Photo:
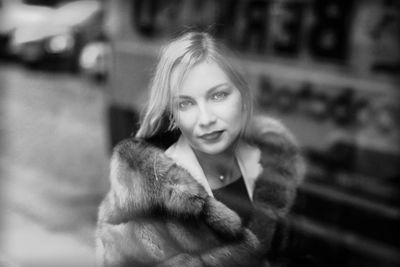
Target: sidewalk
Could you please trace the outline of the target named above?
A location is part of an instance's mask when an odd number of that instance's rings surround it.
[[[2,224],[0,230],[0,267],[95,267],[95,261],[94,245],[85,243],[84,241],[64,232],[55,232],[45,228],[36,222],[14,211],[6,210],[1,219]]]

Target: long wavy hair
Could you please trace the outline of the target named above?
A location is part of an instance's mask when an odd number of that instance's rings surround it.
[[[201,32],[188,32],[173,40],[162,49],[154,75],[150,85],[150,96],[138,131],[135,137],[147,139],[160,134],[164,131],[170,131],[174,129],[174,120],[179,119],[174,117],[176,108],[173,104],[173,99],[186,75],[194,66],[205,61],[216,63],[226,74],[235,87],[239,90],[242,98],[242,128],[241,135],[245,135],[250,121],[253,115],[253,98],[247,82],[245,78],[243,69],[235,62],[237,58],[233,54],[229,49],[212,37],[209,33]],[[170,78],[174,72],[174,80]],[[169,127],[164,127],[166,123]]]

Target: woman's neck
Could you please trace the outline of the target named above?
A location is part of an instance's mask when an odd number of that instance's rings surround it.
[[[229,183],[240,176],[240,171],[236,160],[235,153],[234,149],[230,149],[222,153],[213,155],[204,153],[199,151],[194,151],[197,158],[212,189],[215,189]]]

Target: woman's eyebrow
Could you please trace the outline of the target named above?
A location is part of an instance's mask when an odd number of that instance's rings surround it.
[[[223,83],[221,83],[214,86],[208,89],[206,92],[207,95],[213,93],[213,92],[221,87],[228,85],[230,84],[226,82]],[[192,99],[192,97],[187,95],[179,95],[175,97],[178,99]]]
[[[212,87],[208,90],[207,89],[207,94],[213,93],[215,91],[221,87],[228,85],[230,85],[226,82],[219,84]]]
[[[185,95],[179,95],[173,98],[177,100],[182,99],[192,99],[192,97]]]

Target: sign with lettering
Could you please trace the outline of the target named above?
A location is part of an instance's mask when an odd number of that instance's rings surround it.
[[[302,59],[307,58],[314,62],[326,62],[363,69],[367,65],[370,71],[398,71],[400,60],[399,52],[400,42],[400,11],[399,5],[395,1],[345,0],[286,0],[280,1],[258,0],[132,0],[130,7],[130,17],[131,29],[137,36],[151,40],[167,38],[177,35],[186,30],[205,30],[222,40],[229,46],[242,53],[271,58],[285,58]],[[367,13],[369,19],[365,20],[362,13]]]
[[[143,36],[154,38],[176,34],[185,29],[209,30],[214,33],[216,37],[223,39],[227,44],[243,52],[251,52],[259,54],[272,54],[296,56],[304,49],[313,57],[340,60],[346,60],[348,53],[349,32],[353,8],[353,1],[326,0],[314,1],[296,1],[234,0],[134,0],[132,7],[132,28]],[[306,23],[305,18],[306,13],[311,16],[311,23]],[[307,41],[303,42],[306,37]]]

